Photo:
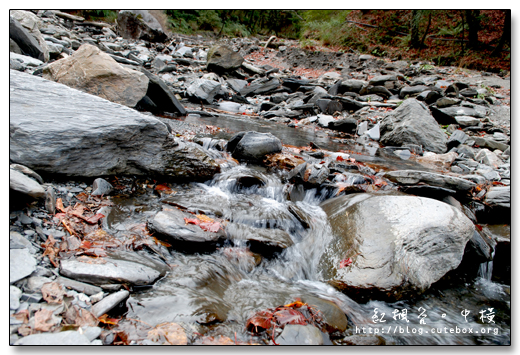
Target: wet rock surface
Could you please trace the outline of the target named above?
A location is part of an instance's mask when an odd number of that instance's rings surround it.
[[[433,283],[439,280],[445,273],[459,265],[467,242],[473,234],[474,226],[464,214],[448,205],[434,200],[408,196],[376,196],[368,194],[355,194],[326,201],[322,206],[329,218],[334,236],[321,258],[320,265],[324,279],[353,297],[380,297],[394,299],[400,299],[403,294],[424,291]],[[378,220],[378,224],[370,223],[370,220]],[[350,265],[346,262],[342,264],[343,259],[350,260]]]

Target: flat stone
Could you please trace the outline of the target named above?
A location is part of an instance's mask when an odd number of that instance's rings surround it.
[[[9,254],[9,265],[10,283],[12,284],[28,276],[35,271],[36,267],[36,260],[30,253],[27,249],[10,249]]]
[[[65,332],[51,333],[45,333],[35,334],[29,335],[20,339],[13,344],[15,345],[72,345],[76,346],[81,345],[91,345],[91,343],[85,335],[81,334],[77,331],[63,331]]]
[[[56,279],[56,283],[57,282],[66,288],[68,288],[85,294],[90,296],[92,295],[99,294],[97,293],[102,292],[102,288],[90,284],[77,281],[73,280],[63,277],[59,277]]]
[[[12,249],[22,249],[27,248],[31,254],[34,254],[37,250],[27,238],[23,236],[19,233],[15,231],[10,231],[9,234],[9,248]]]
[[[488,191],[485,198],[485,202],[491,205],[493,205],[507,208],[511,208],[511,190],[510,186],[492,186]]]
[[[434,186],[444,187],[458,191],[468,192],[477,185],[472,182],[461,178],[429,172],[414,170],[398,170],[385,173],[383,176],[391,181],[405,185],[414,185],[422,182]]]
[[[477,118],[469,116],[455,116],[455,119],[459,125],[463,127],[477,126],[482,122]]]
[[[281,334],[281,335],[276,338],[276,343],[282,345],[323,345],[323,339],[321,331],[317,328],[311,325],[301,325],[287,324]]]
[[[99,317],[112,309],[116,306],[121,302],[122,302],[128,298],[130,293],[126,290],[122,290],[112,294],[104,298],[100,301],[98,303],[94,304],[92,308],[92,312],[94,316]]]
[[[45,191],[41,185],[36,181],[24,174],[14,169],[10,169],[9,178],[9,188],[13,190],[30,196],[36,198],[43,198],[45,195]]]

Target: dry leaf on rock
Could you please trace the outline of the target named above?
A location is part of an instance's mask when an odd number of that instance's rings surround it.
[[[61,304],[63,301],[64,291],[62,286],[56,282],[54,282],[44,283],[41,289],[42,295],[45,301],[46,301],[50,304]]]
[[[55,322],[53,319],[53,312],[49,310],[45,309],[42,309],[36,312],[35,311],[34,320],[34,329],[37,330],[46,332],[50,330],[55,324]]]

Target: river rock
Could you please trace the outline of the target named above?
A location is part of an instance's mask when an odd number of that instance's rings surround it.
[[[211,47],[207,55],[207,70],[211,72],[222,73],[229,72],[238,69],[241,65],[243,63],[244,59],[240,54],[236,52],[231,48],[225,45],[216,45]]]
[[[498,150],[504,151],[508,149],[509,145],[506,144],[501,142],[498,142],[492,139],[474,136],[470,138],[473,140],[475,145],[484,148],[488,148],[493,150],[500,149]]]
[[[452,189],[457,191],[468,192],[476,186],[476,184],[468,180],[452,176],[416,170],[397,170],[384,173],[383,177],[388,179],[393,182],[405,185],[414,185],[420,183],[424,183],[429,185]]]
[[[511,190],[510,186],[492,186],[488,191],[485,198],[485,202],[490,205],[494,206],[498,206],[507,208],[511,208]]]
[[[103,290],[99,287],[85,283],[73,280],[63,277],[58,277],[57,279],[56,277],[56,282],[62,285],[63,287],[77,291],[85,294],[91,296],[99,293]]]
[[[352,118],[341,118],[330,122],[328,128],[347,133],[355,133],[357,126],[357,120]]]
[[[134,252],[127,252],[125,256],[123,253],[111,254],[107,257],[101,258],[93,258],[85,256],[79,258],[63,259],[60,262],[60,274],[66,277],[82,282],[90,283],[96,285],[127,283],[133,285],[147,285],[151,284],[166,273],[166,268],[152,259],[140,255]]]
[[[407,96],[414,96],[419,94],[429,89],[427,88],[429,87],[422,85],[418,85],[416,86],[407,86],[402,88],[399,94],[399,97],[403,99]]]
[[[43,77],[82,91],[98,96],[110,101],[131,107],[134,107],[145,95],[148,88],[149,80],[144,74],[137,71],[124,68],[108,55],[95,46],[88,44],[84,44],[71,56],[54,62],[46,66],[43,71]]]
[[[120,36],[121,36],[125,39],[140,39],[151,42],[163,42],[168,38],[158,20],[154,17],[146,10],[122,10],[118,12],[117,23],[117,30]]]
[[[43,198],[45,195],[45,191],[41,185],[37,182],[31,178],[24,174],[14,169],[10,169],[9,178],[9,188],[14,191],[17,191],[35,198]]]
[[[360,299],[396,299],[423,292],[450,270],[455,269],[461,262],[465,246],[474,233],[473,223],[459,210],[445,203],[422,197],[395,195],[381,195],[364,193],[342,196],[326,201],[320,205],[326,213],[332,228],[333,238],[324,251],[318,267],[323,279],[352,297]],[[348,257],[353,263],[345,266],[344,261]]]
[[[240,95],[245,96],[243,97],[262,94],[266,95],[275,90],[280,86],[280,81],[276,78],[272,78],[267,81],[262,81],[257,83],[253,82],[249,86],[245,86],[240,92]]]
[[[478,126],[481,122],[478,118],[473,117],[469,116],[455,116],[455,119],[458,124],[462,127]]]
[[[13,345],[35,345],[39,346],[46,345],[72,345],[76,346],[81,345],[91,345],[91,343],[87,337],[77,331],[64,331],[62,332],[52,333],[48,333],[32,334],[22,338],[16,341]]]
[[[36,270],[36,260],[30,253],[28,249],[25,248],[21,249],[9,249],[9,273],[10,285],[30,275],[34,271]]]
[[[229,140],[226,148],[232,155],[235,159],[244,160],[261,160],[268,154],[281,152],[282,148],[281,140],[270,133],[261,133],[253,131],[248,132],[240,132],[236,134]]]
[[[185,179],[206,180],[221,170],[219,166],[208,154],[206,150],[194,143],[175,140],[164,123],[152,117],[146,116],[128,108],[53,82],[11,70],[10,79],[10,158],[13,162],[27,166],[34,170],[43,172],[92,177],[122,173],[142,175],[146,174],[175,176]]]
[[[461,144],[465,143],[468,138],[468,136],[461,130],[455,130],[451,135],[447,142],[447,148],[450,149],[458,146]]]
[[[214,243],[224,238],[222,232],[216,232],[218,233],[204,231],[197,225],[187,223],[184,218],[194,218],[194,216],[174,208],[169,208],[157,213],[152,220],[148,223],[148,227],[155,232],[168,238],[169,241],[175,246],[176,242]]]
[[[45,52],[36,38],[14,18],[10,16],[9,21],[9,38],[16,42],[21,51],[23,55],[26,55],[37,59],[43,61],[49,60],[48,53]]]
[[[20,298],[22,294],[22,291],[18,288],[14,286],[11,285],[9,289],[9,309],[12,310],[17,310],[20,306]]]
[[[313,325],[309,325],[287,324],[281,334],[276,339],[276,343],[280,345],[323,345],[323,339],[321,331]]]
[[[364,86],[368,84],[366,81],[351,79],[349,80],[343,80],[339,88],[338,89],[338,94],[342,94],[346,92],[350,92],[359,93],[363,87]]]
[[[478,154],[476,155],[475,160],[479,162],[480,163],[496,168],[504,163],[502,161],[494,152],[489,151],[489,150],[485,148],[480,150]]]
[[[170,89],[162,79],[143,68],[140,68],[141,72],[143,72],[149,80],[148,88],[146,92],[146,96],[152,101],[157,109],[163,112],[178,113],[181,115],[186,115],[186,110],[177,99],[173,93]]]
[[[382,120],[380,129],[382,134],[380,142],[387,145],[401,146],[405,144],[411,144],[422,145],[424,149],[437,153],[443,153],[447,151],[446,143],[448,139],[428,110],[415,99],[407,99],[396,109]]]
[[[204,103],[211,104],[215,95],[221,90],[221,85],[217,82],[212,80],[200,79],[196,79],[186,90],[187,95],[195,102],[200,103],[200,101],[204,101]]]
[[[122,290],[115,293],[111,294],[95,304],[92,308],[92,312],[95,317],[99,317],[104,314],[108,312],[115,307],[121,302],[122,302],[128,298],[130,293],[126,290]]]
[[[311,296],[302,296],[302,302],[306,303],[312,307],[320,311],[323,321],[326,325],[328,331],[331,332],[337,331],[342,332],[346,330],[348,326],[348,322],[347,318],[345,314],[336,304],[331,301],[326,300]]]
[[[92,191],[91,195],[98,196],[103,195],[107,195],[112,191],[113,187],[109,182],[101,178],[98,178],[94,180],[92,188],[93,192]]]
[[[12,249],[23,249],[27,248],[30,253],[33,254],[36,252],[36,249],[28,239],[19,233],[15,231],[10,231],[9,234],[9,248]]]
[[[460,106],[453,106],[449,107],[440,109],[442,112],[453,117],[460,116],[468,116],[480,118],[484,118],[486,113],[479,110],[478,112],[476,109],[470,107]]]

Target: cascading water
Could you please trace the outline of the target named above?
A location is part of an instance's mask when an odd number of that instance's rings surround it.
[[[293,191],[293,186],[284,182],[282,177],[257,166],[232,163],[222,166],[222,172],[205,184],[192,183],[189,188],[176,194],[189,211],[208,214],[233,224],[236,233],[249,233],[253,230],[281,231],[289,234],[292,244],[282,251],[260,261],[247,250],[245,239],[231,238],[216,251],[210,254],[184,254],[170,249],[168,264],[173,265],[171,273],[148,290],[133,295],[129,302],[133,307],[128,316],[148,322],[174,321],[194,329],[194,334],[221,335],[247,342],[253,338],[245,329],[246,320],[260,310],[287,304],[298,298],[305,300],[314,297],[333,302],[347,315],[349,326],[343,336],[377,336],[388,344],[507,344],[510,338],[509,300],[508,287],[490,281],[492,261],[481,267],[481,278],[466,284],[445,288],[433,286],[429,291],[415,300],[390,303],[375,300],[361,305],[321,280],[318,267],[323,250],[332,237],[332,230],[325,213],[319,206],[331,193],[316,189]],[[490,303],[496,312],[495,323],[488,324],[480,319],[476,309],[491,308]],[[457,328],[492,329],[488,334],[449,333],[449,329]],[[215,140],[205,139],[203,143],[217,160],[226,154],[216,150]],[[124,222],[112,220],[112,226],[123,228]],[[404,312],[408,314],[408,322],[395,316]],[[346,184],[356,183],[354,176],[340,182]],[[156,210],[158,202],[156,198],[149,206]],[[435,334],[433,328],[440,332],[448,328],[448,334]],[[346,343],[341,339],[332,339],[335,344]],[[151,213],[143,209],[145,217]],[[472,311],[464,317],[464,310]],[[206,314],[202,320],[197,314]],[[418,317],[421,311],[426,317]]]

